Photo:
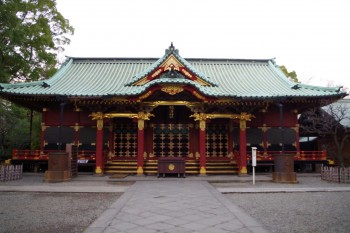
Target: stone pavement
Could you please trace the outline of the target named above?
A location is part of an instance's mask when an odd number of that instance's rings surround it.
[[[95,233],[128,232],[132,233],[179,232],[183,233],[192,232],[210,232],[215,233],[226,232],[257,232],[262,233],[268,231],[262,225],[228,200],[212,186],[205,181],[171,180],[160,180],[156,181],[137,181],[109,208],[93,223],[85,230],[85,233]]]

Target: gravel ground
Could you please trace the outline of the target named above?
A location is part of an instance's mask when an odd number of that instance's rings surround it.
[[[25,192],[0,192],[0,232],[3,233],[20,233],[32,232],[49,233],[54,233],[71,232],[69,233],[81,232],[95,220],[108,207],[122,194],[118,193],[47,193]]]
[[[300,233],[312,233],[316,232],[321,233],[346,233],[350,232],[350,192],[302,192],[300,193],[247,193],[225,194],[225,197],[229,198],[232,202],[239,206],[252,216],[269,228],[272,232],[285,233],[297,232]],[[343,184],[331,183],[321,180],[319,176],[311,176],[309,177],[300,177],[299,184],[278,184],[270,182],[260,182],[255,185],[258,187],[316,187],[349,187],[349,184]],[[252,183],[215,183],[214,187],[252,187]]]
[[[264,193],[248,194],[226,194],[225,196],[267,227],[273,232],[284,233],[296,232],[301,233],[311,233],[315,232],[322,233],[333,233],[350,232],[350,192],[309,192],[307,193],[276,193],[268,194]]]

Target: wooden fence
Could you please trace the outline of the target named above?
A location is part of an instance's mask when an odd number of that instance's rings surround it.
[[[0,182],[10,181],[15,180],[22,179],[23,173],[23,165],[0,165]]]
[[[322,166],[321,169],[321,176],[322,180],[330,181],[331,182],[346,183],[350,183],[350,167],[329,166]]]

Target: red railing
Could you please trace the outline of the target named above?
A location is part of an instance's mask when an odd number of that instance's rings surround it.
[[[284,154],[293,154],[294,156],[294,160],[297,161],[325,161],[327,160],[327,156],[326,151],[300,151],[299,153],[295,151],[285,151]],[[274,155],[282,154],[282,151],[269,151],[264,155],[263,151],[257,151],[257,161],[273,161],[274,159]],[[250,151],[248,152],[247,153],[247,159],[251,161],[251,151]]]
[[[12,153],[12,159],[17,160],[47,160],[49,152],[57,152],[60,150],[46,150],[42,151],[38,150],[20,150],[14,149]],[[295,151],[285,151],[284,154],[294,154],[294,161],[323,161],[327,160],[327,156],[326,151],[301,151],[298,153]],[[263,151],[257,151],[257,161],[274,161],[274,155],[282,154],[282,151],[268,151],[267,154],[264,154]],[[93,150],[78,150],[78,160],[95,160],[96,156],[96,152]],[[239,163],[240,159],[239,160],[240,154],[236,151],[234,154],[234,158],[236,159],[237,163]],[[251,150],[247,154],[247,160],[251,160]],[[108,151],[104,151],[105,160],[107,160]]]
[[[42,151],[38,150],[20,150],[14,149],[12,152],[12,159],[15,160],[47,160],[48,158],[48,154],[51,152],[60,152],[60,150],[46,150]],[[78,160],[95,160],[96,155],[96,151],[86,150],[79,150],[78,153]],[[62,153],[65,150],[61,150]]]

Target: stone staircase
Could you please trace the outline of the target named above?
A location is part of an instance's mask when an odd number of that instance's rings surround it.
[[[120,161],[108,161],[105,165],[105,174],[137,174],[137,161],[124,160]],[[232,161],[228,160],[221,160],[219,161],[207,161],[206,166],[206,171],[208,175],[213,174],[238,174],[238,167],[236,163]],[[199,174],[200,168],[198,160],[186,160],[186,174],[193,175]],[[147,160],[144,164],[144,174],[149,175],[157,175],[157,160]]]

